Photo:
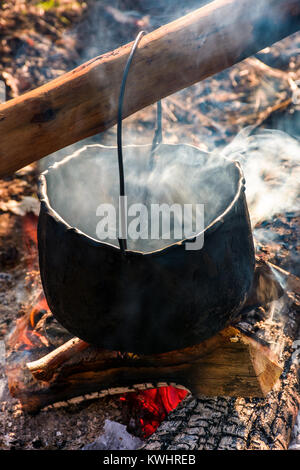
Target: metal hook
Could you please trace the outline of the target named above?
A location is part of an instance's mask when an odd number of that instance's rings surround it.
[[[123,104],[127,78],[134,54],[141,39],[146,33],[145,31],[141,31],[136,38],[133,45],[124,70],[119,97],[117,123],[117,139],[118,161],[119,171],[120,193],[120,198],[125,197],[125,184],[123,160],[122,137]],[[152,156],[156,148],[162,142],[162,111],[161,100],[157,104],[157,124],[151,150],[151,154]],[[123,236],[127,233],[126,228],[125,206],[124,199],[120,205],[120,216],[121,232]],[[118,240],[121,251],[124,255],[127,248],[127,238],[120,238]]]

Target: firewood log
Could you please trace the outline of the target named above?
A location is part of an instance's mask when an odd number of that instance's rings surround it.
[[[194,396],[205,394],[209,396],[219,395],[263,397],[270,391],[283,371],[278,363],[278,358],[264,342],[257,341],[237,328],[229,327],[212,338],[198,345],[167,353],[148,355],[121,354],[115,351],[102,350],[93,346],[83,347],[78,341],[75,350],[71,340],[65,345],[42,359],[27,364],[28,369],[39,382],[30,382],[26,376],[26,372],[20,370],[20,374],[16,374],[16,369],[12,370],[11,379],[8,369],[9,387],[12,395],[20,399],[24,410],[34,412],[50,404],[97,392],[101,397],[109,393],[115,394],[124,391],[153,388],[168,384],[177,385],[191,391]]]

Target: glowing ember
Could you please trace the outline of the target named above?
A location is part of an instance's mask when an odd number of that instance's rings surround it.
[[[138,420],[141,428],[143,437],[148,437],[155,432],[158,427],[165,418],[168,413],[175,409],[178,405],[186,396],[188,392],[185,390],[176,388],[172,386],[168,386],[137,392],[133,392],[127,393],[120,398],[121,401],[126,402],[131,414],[140,416]]]
[[[48,347],[49,343],[46,337],[39,333],[35,328],[39,319],[38,317],[41,312],[50,311],[42,290],[40,290],[35,296],[32,310],[16,320],[16,324],[14,329],[9,338],[9,344],[12,349],[19,350],[27,350],[27,351],[44,346]],[[28,213],[22,217],[23,241],[25,250],[26,262],[28,267],[27,278],[27,288],[36,291],[36,281],[38,273],[37,240],[37,226],[38,218],[32,213]]]
[[[32,309],[30,313],[30,324],[32,328],[34,328],[36,323],[36,315],[43,310],[44,310],[48,311],[49,309],[47,302],[43,294],[43,292],[41,292],[38,300],[34,307]]]

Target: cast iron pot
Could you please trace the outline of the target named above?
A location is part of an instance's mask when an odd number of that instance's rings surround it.
[[[201,250],[189,251],[185,250],[186,239],[147,253],[128,249],[125,256],[117,245],[98,240],[80,230],[80,216],[76,225],[76,205],[73,209],[73,220],[66,220],[69,209],[77,195],[74,171],[87,191],[81,197],[82,201],[89,197],[92,187],[99,181],[101,170],[94,157],[83,156],[79,153],[51,167],[42,174],[39,181],[39,196],[41,204],[38,226],[38,244],[41,277],[46,298],[53,315],[70,332],[89,343],[108,349],[140,353],[159,353],[194,345],[210,337],[222,329],[234,319],[242,309],[252,284],[255,261],[252,235],[245,195],[243,174],[238,163],[227,161],[225,166],[220,165],[220,170],[209,175],[218,192],[226,180],[231,189],[221,212],[208,222],[204,232],[204,245]],[[189,154],[207,166],[209,155],[192,146],[160,144],[160,152],[169,156],[175,151]],[[62,181],[66,188],[67,195],[62,201],[58,196],[58,185]],[[108,152],[107,159],[116,160],[116,149],[97,146]],[[136,146],[135,150],[141,152],[141,160],[147,146]],[[84,174],[90,175],[84,182]]]

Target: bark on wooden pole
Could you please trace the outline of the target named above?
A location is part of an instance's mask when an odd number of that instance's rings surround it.
[[[292,33],[300,29],[300,5],[298,0],[216,0],[184,17],[153,31],[142,39],[132,65],[128,79],[123,116],[128,116],[168,95],[191,85],[236,63]],[[118,49],[91,60],[74,70],[43,86],[5,103],[0,106],[0,176],[6,175],[59,149],[109,128],[116,123],[118,96],[124,67],[132,44],[128,44]]]

